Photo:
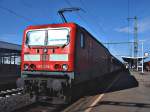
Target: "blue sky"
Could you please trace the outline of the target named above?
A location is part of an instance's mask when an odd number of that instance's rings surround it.
[[[27,26],[32,25],[44,24],[59,23],[62,21],[57,13],[57,11],[61,8],[74,6],[72,7],[81,7],[84,11],[75,12],[71,13],[66,13],[65,15],[68,21],[76,23],[86,28],[90,32],[99,40],[102,42],[122,42],[133,41],[133,21],[130,21],[130,33],[128,37],[128,23],[127,21],[128,13],[130,17],[138,16],[138,40],[144,40],[144,52],[150,51],[150,46],[149,48],[150,40],[150,4],[150,0],[129,0],[129,6],[128,4],[128,0],[0,0],[0,30],[0,40],[18,44],[21,44],[22,39],[23,31]],[[131,55],[132,50],[131,44],[118,44],[116,45],[111,45],[107,46],[111,52],[119,58],[120,55]],[[141,45],[139,42],[139,52],[141,49]],[[129,7],[129,14],[128,11],[128,5]]]

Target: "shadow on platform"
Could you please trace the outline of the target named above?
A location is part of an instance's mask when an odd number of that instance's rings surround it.
[[[134,107],[146,108],[150,108],[150,104],[148,103],[142,103],[128,102],[124,102],[110,101],[103,101],[99,102],[96,106],[103,105],[108,105],[108,106],[112,105],[117,106],[121,106]]]
[[[120,106],[129,107],[133,107],[146,108],[150,108],[150,104],[148,103],[142,103],[128,102],[123,102],[109,101],[103,101],[99,102],[97,105],[93,106],[90,106],[86,108],[80,109],[77,111],[83,111],[89,108],[92,108],[104,105],[107,106]]]
[[[126,71],[122,71],[106,75],[102,78],[94,82],[92,86],[88,91],[87,93],[86,91],[86,96],[89,96],[99,94],[111,92],[118,91],[126,89],[133,88],[138,86],[138,82],[135,78],[135,77],[131,75],[129,71],[125,70]]]

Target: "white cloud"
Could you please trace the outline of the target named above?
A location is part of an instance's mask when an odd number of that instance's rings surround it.
[[[132,33],[133,33],[133,31],[131,27],[127,28],[129,27],[124,27],[120,28],[116,28],[115,31],[120,32],[129,33],[127,32]]]
[[[138,28],[140,33],[144,33],[145,32],[150,31],[150,17],[145,19],[144,19],[140,21],[139,20]]]
[[[138,33],[144,33],[148,31],[150,31],[150,17],[148,17],[144,19],[138,21]],[[128,29],[128,26],[123,27],[119,28],[116,28],[115,31],[120,32],[126,33],[130,32],[128,33],[133,33],[134,26],[134,22],[133,25],[132,23]]]

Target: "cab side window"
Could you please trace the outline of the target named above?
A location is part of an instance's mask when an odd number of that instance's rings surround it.
[[[84,48],[85,44],[84,34],[82,33],[81,32],[80,39],[80,47],[83,48]]]

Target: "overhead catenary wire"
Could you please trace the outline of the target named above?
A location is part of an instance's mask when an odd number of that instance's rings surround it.
[[[28,1],[20,1],[20,2],[24,7],[29,8],[34,6],[32,5],[36,5],[35,4],[31,4],[31,1],[29,4]],[[41,9],[40,12],[38,10],[39,13],[43,15],[44,17],[46,13],[42,13],[46,11],[44,10],[48,10],[49,12],[49,7],[45,7]],[[51,24],[52,23],[53,24],[59,23],[55,21],[57,20],[53,17],[55,16],[50,16],[50,20],[52,20]]]
[[[85,18],[82,18],[80,14],[78,12],[77,15],[81,20],[83,20],[83,23],[84,21],[87,25],[86,20],[83,19]],[[73,7],[73,5],[67,0],[65,0],[67,4],[71,7]]]
[[[93,12],[87,8],[83,0],[80,0],[81,5],[83,6],[87,13],[89,13],[89,16],[90,14],[92,18],[93,16],[96,17],[98,17],[94,15],[96,14],[93,14]],[[103,25],[100,24],[100,22],[93,21],[97,26],[98,24],[98,26],[103,33],[105,34],[105,32],[103,28]]]
[[[109,42],[109,37],[108,39],[106,32],[105,34],[104,28],[102,24],[102,22],[100,22],[96,19],[93,21],[91,22],[94,22],[97,27],[98,25],[98,30],[99,28],[101,34],[102,32],[105,36],[107,42]],[[89,12],[90,17],[94,17],[91,19],[95,18],[99,18],[99,16],[94,14],[91,9],[90,11],[87,6],[85,4],[83,0],[80,0],[81,5],[82,5],[87,12],[88,14]],[[101,24],[100,25],[100,23],[101,23]]]
[[[30,22],[35,24],[37,22],[35,22],[29,18],[25,17],[25,16],[18,13],[9,8],[5,7],[0,5],[0,9],[4,10],[10,13],[11,14],[15,15],[16,17],[24,19],[25,21]]]
[[[135,42],[111,42],[109,43],[102,43],[105,44],[133,44]]]
[[[88,26],[89,26],[87,21],[78,13],[76,13],[77,15],[80,19],[81,20]],[[65,1],[70,7],[74,7],[73,6],[70,2],[69,0],[65,0]],[[96,34],[97,34],[93,29],[95,28],[90,29],[92,28],[89,27],[90,30]],[[84,10],[84,12],[85,12],[85,11]]]
[[[121,44],[125,44],[129,43],[128,44],[132,42],[127,42],[127,43],[126,42],[120,43],[119,42],[113,43],[105,42],[107,43],[103,43],[103,44],[108,45],[112,44],[111,45]],[[81,19],[88,25],[87,23],[89,23],[83,18],[82,17],[79,13],[78,15],[80,19]],[[65,0],[67,4],[71,7],[72,7],[72,5],[69,0]],[[91,29],[96,35],[97,34],[99,34],[94,31],[92,29],[96,29],[94,28]],[[100,27],[102,27],[98,24],[95,24]],[[87,10],[86,8],[86,12],[90,12]],[[89,27],[91,28],[93,26]],[[83,2],[81,3],[83,4]],[[83,6],[85,5],[81,5]],[[91,13],[90,15],[92,15]],[[80,1],[81,1],[82,0],[80,0]],[[85,8],[86,7],[84,7],[84,8]],[[103,32],[104,34],[104,31]]]

